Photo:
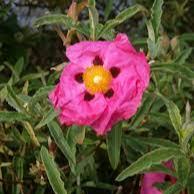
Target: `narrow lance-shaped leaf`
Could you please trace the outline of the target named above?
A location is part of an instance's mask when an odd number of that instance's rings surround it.
[[[121,181],[127,178],[150,168],[153,165],[159,164],[164,161],[168,161],[168,160],[173,158],[174,157],[178,157],[181,155],[181,151],[178,149],[164,148],[160,148],[146,154],[141,157],[118,175],[116,179],[117,181]]]
[[[193,50],[192,48],[188,48],[184,50],[183,50],[180,54],[174,61],[175,64],[179,64],[184,66],[184,65],[186,61],[189,57],[191,54]]]
[[[47,124],[50,132],[55,141],[55,142],[63,154],[65,155],[69,162],[75,164],[76,162],[75,156],[72,151],[63,134],[60,127],[59,126],[55,121],[51,121],[51,122]]]
[[[175,184],[171,186],[163,192],[165,193],[163,194],[176,194],[181,193],[179,192],[183,190],[183,189],[180,183],[178,182],[175,183]]]
[[[107,138],[107,150],[109,158],[109,160],[113,169],[116,169],[118,165],[120,157],[121,140],[122,136],[122,129],[120,124],[119,124],[115,126],[114,126],[112,130],[108,133]]]
[[[18,74],[19,76],[21,74],[24,66],[24,58],[22,57],[20,57],[17,61],[14,67],[16,71]]]
[[[142,121],[149,111],[155,99],[150,95],[148,95],[144,101],[142,106],[141,107],[138,111],[138,112],[134,117],[132,121],[132,127],[134,127],[134,128],[139,126]]]
[[[58,24],[62,24],[67,28],[69,29],[70,28],[74,26],[75,24],[73,20],[69,17],[67,15],[61,14],[47,14],[49,15],[45,15],[37,19],[34,23],[34,27],[38,28],[39,27],[45,25]]]
[[[175,160],[175,165],[176,171],[178,178],[179,181],[183,187],[185,187],[187,183],[189,177],[190,171],[190,163],[189,159],[188,159],[184,156],[185,157],[181,157]]]
[[[43,146],[41,149],[40,153],[42,161],[43,161],[46,171],[47,176],[50,184],[52,187],[52,188],[55,193],[56,194],[67,194],[67,191],[65,190],[63,181],[61,180],[60,173],[54,160],[50,154],[49,153],[47,149]]]
[[[23,180],[24,168],[23,170],[24,166],[24,159],[20,157],[14,157],[13,162],[13,164],[15,171],[18,181],[22,182]],[[21,186],[20,184],[14,184],[13,187],[13,194],[20,194],[20,190]]]
[[[95,40],[96,38],[96,27],[98,23],[99,15],[98,17],[98,12],[95,7],[95,1],[93,0],[89,0],[89,7],[88,5],[89,13],[90,29],[90,36],[92,40]]]
[[[107,20],[112,10],[113,6],[113,4],[114,0],[107,0],[106,3],[105,12],[104,16],[105,14],[105,20]]]
[[[57,115],[57,114],[52,107],[46,114],[43,118],[38,124],[35,128],[36,129],[38,129],[44,126],[45,125],[46,125],[54,119]]]
[[[184,123],[181,131],[182,138],[181,145],[184,151],[187,152],[188,150],[188,144],[191,138],[193,137],[194,133],[194,122],[190,122],[188,123]]]
[[[100,33],[98,34],[98,38],[102,37],[104,33],[105,34],[109,32],[108,31],[120,24],[122,23],[139,12],[145,12],[146,9],[142,6],[137,4],[137,5],[132,6],[126,9],[118,14],[115,19],[110,20],[106,22]]]
[[[180,139],[180,131],[182,127],[182,117],[181,117],[179,109],[176,104],[173,104],[175,103],[171,101],[166,98],[162,95],[158,93],[158,97],[159,95],[164,101],[168,111],[169,115],[170,118],[173,126],[176,132]]]
[[[164,4],[163,0],[155,0],[153,6],[151,10],[151,22],[154,29],[156,39],[157,39],[159,31],[160,24],[161,24],[162,8],[163,2]]]
[[[148,137],[130,137],[132,138],[139,142],[140,143],[145,145],[143,146],[147,145],[157,147],[175,148],[180,148],[178,147],[180,146],[175,143],[169,140],[160,138]]]
[[[181,65],[180,65],[176,63],[167,64],[163,63],[165,64],[153,64],[152,67],[152,71],[168,72],[173,74],[174,75],[178,75],[176,76],[182,77],[189,80],[193,80],[194,75],[194,71],[193,71],[188,67],[190,66],[183,65],[185,66]]]
[[[166,101],[166,104],[169,114],[171,121],[175,129],[178,131],[181,129],[182,125],[182,120],[179,109],[178,108],[172,101],[168,101],[167,103]]]
[[[30,117],[29,117],[25,114],[17,112],[10,112],[0,111],[0,122],[11,122],[18,121],[22,121],[26,120],[25,121],[30,119]]]
[[[146,24],[148,33],[148,37],[150,40],[151,41],[154,43],[155,43],[155,34],[154,29],[152,25],[151,21],[147,21]]]
[[[26,113],[24,114],[28,115],[28,113],[26,109],[25,109],[23,105],[23,101],[20,99],[11,86],[8,85],[7,87],[8,95],[6,99],[6,100],[10,106],[11,106],[19,112]]]

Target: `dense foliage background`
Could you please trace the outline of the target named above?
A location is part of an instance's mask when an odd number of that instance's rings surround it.
[[[96,5],[93,0],[88,0],[73,1],[69,0],[15,1],[0,1],[0,194],[33,194],[56,193],[60,194],[71,193],[94,193],[139,194],[141,182],[143,173],[152,170],[165,172],[176,177],[178,181],[173,185],[165,184],[157,186],[165,189],[165,194],[186,192],[190,194],[194,194],[194,188],[192,184],[194,180],[194,110],[194,19],[194,0],[173,0],[167,1],[155,0],[96,0]],[[151,67],[151,82],[137,114],[128,121],[122,122],[115,126],[107,136],[99,137],[89,128],[73,126],[68,128],[58,124],[55,113],[47,98],[49,92],[57,82],[62,69],[67,62],[65,55],[66,46],[83,40],[112,39],[118,31],[128,34],[132,42],[137,49],[143,49],[149,59]],[[174,171],[169,170],[160,164],[170,159],[174,161]]]

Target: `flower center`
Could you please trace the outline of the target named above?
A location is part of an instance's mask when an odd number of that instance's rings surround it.
[[[108,90],[109,89],[112,78],[112,77],[111,73],[100,65],[95,65],[97,66],[92,66],[87,68],[83,75],[83,80],[86,88],[91,94],[100,93],[98,92],[106,93]]]

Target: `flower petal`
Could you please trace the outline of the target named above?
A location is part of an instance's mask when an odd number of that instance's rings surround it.
[[[161,173],[146,173],[143,178],[140,194],[162,194],[163,192],[158,189],[154,186],[157,183],[163,183],[165,180],[165,174]]]
[[[60,78],[60,81],[55,88],[49,95],[49,97],[55,108],[60,108],[71,101],[71,100],[75,98],[85,91],[85,89],[84,84],[77,83],[75,76],[77,73],[81,73],[84,71],[82,67],[75,65],[71,63],[72,64],[68,64],[64,69]]]
[[[73,98],[70,102],[63,107],[61,107],[60,118],[60,122],[63,124],[69,125],[73,124],[82,125],[89,125],[101,116],[101,115],[104,111],[107,105],[106,101],[99,95],[95,95],[95,98],[90,101],[86,101],[82,99],[84,99],[84,93],[79,96],[76,97],[78,98]]]
[[[107,48],[107,46],[112,42],[106,41],[98,41],[94,42],[90,41],[83,41],[67,48],[66,54],[70,61],[81,66],[85,68],[92,65],[93,61],[95,58],[97,56],[103,59],[104,59],[104,54]]]

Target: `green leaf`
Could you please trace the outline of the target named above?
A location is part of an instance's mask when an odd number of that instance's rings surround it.
[[[189,178],[187,186],[187,188],[189,192],[189,194],[190,194],[194,193],[194,189],[193,185],[194,181],[194,175],[193,172]]]
[[[57,115],[57,114],[52,107],[45,115],[41,121],[39,122],[35,128],[36,129],[38,129],[44,126],[45,125],[46,125],[54,119]]]
[[[181,183],[183,187],[185,187],[188,181],[189,176],[190,172],[190,163],[189,159],[188,159],[185,157],[179,157],[181,158],[177,158],[175,161],[175,166],[179,182]]]
[[[88,5],[89,13],[90,29],[90,36],[92,40],[95,40],[96,38],[96,27],[98,23],[99,17],[98,12],[95,7],[95,1],[93,0],[89,0],[89,7]]]
[[[116,179],[117,181],[121,181],[127,178],[128,177],[132,176],[150,168],[153,165],[159,164],[164,161],[167,161],[175,157],[177,157],[181,155],[181,151],[177,149],[167,148],[159,148],[144,155],[137,160],[119,174]]]
[[[149,171],[152,172],[158,172],[156,173],[161,172],[163,172],[161,173],[167,174],[171,176],[176,177],[176,171],[175,173],[173,168],[173,170],[171,169],[170,169],[163,164],[159,164],[157,165],[153,165]]]
[[[144,152],[145,154],[147,150],[147,146],[144,145],[146,144],[142,144],[142,142],[135,138],[131,137],[131,135],[129,136],[124,136],[122,143],[124,140],[124,143],[125,147],[127,146],[126,145],[133,149],[135,152],[138,152],[142,154],[143,156]],[[124,149],[128,149],[126,148],[124,148]]]
[[[182,120],[179,109],[172,101],[168,101],[168,103],[166,100],[166,105],[168,110],[171,121],[173,125],[177,132],[177,134],[180,129],[181,129],[182,125]]]
[[[106,5],[104,13],[105,19],[106,20],[107,20],[112,10],[113,6],[113,4],[114,0],[106,0]]]
[[[26,121],[30,119],[27,115],[22,113],[16,112],[0,111],[0,122],[9,122],[20,121],[24,121],[24,120]]]
[[[109,20],[107,21],[101,31],[98,35],[98,36],[97,40],[98,39],[104,35],[102,34],[105,34],[110,30],[118,25],[122,23],[136,14],[136,13],[141,12],[145,12],[145,8],[142,6],[137,4],[135,5],[130,7],[121,12],[117,15],[115,19]]]
[[[155,43],[155,34],[154,29],[152,25],[151,21],[147,21],[146,24],[148,33],[148,37],[150,40],[151,41],[154,43]]]
[[[172,64],[153,64],[152,67],[152,71],[163,72],[168,72],[180,77],[182,77],[189,80],[194,80],[194,71],[191,70],[188,66],[184,65],[185,66],[174,63],[170,63]]]
[[[142,105],[135,116],[134,117],[132,121],[132,127],[134,128],[138,127],[143,120],[145,116],[146,116],[150,109],[155,99],[152,97],[154,96],[148,95],[144,101]]]
[[[24,123],[23,121],[23,124],[26,130],[27,131],[30,138],[32,142],[35,146],[40,146],[40,144],[35,134],[34,130],[32,126],[29,122],[25,121]]]
[[[12,65],[7,62],[3,63],[11,70],[12,74],[12,78],[14,83],[17,83],[19,80],[19,74],[18,73],[13,66],[14,65]]]
[[[40,153],[42,161],[43,161],[46,171],[47,176],[54,192],[56,193],[54,194],[67,194],[67,192],[64,187],[64,183],[62,181],[60,177],[60,173],[56,164],[54,161],[53,157],[49,154],[48,150],[43,146],[42,147]]]
[[[156,42],[152,41],[149,37],[147,40],[147,42],[148,48],[151,59],[154,59],[157,55],[159,51],[160,47],[160,41],[159,40]]]
[[[102,35],[101,38],[105,39],[106,40],[113,40],[115,37],[115,31],[116,30],[112,29]],[[97,36],[96,34],[97,38],[99,33],[100,33],[103,27],[104,26],[100,23],[98,23],[96,27],[96,32]]]
[[[21,144],[27,143],[25,140],[25,139],[21,134],[17,128],[13,128],[12,130],[12,134],[11,135],[13,139],[17,142]]]
[[[24,166],[24,159],[20,157],[14,157],[13,162],[13,164],[17,178],[17,182],[18,181],[22,182],[23,180],[24,168],[23,170]],[[20,194],[20,185],[18,184],[14,184],[13,187],[13,194]]]
[[[73,145],[78,144],[83,144],[83,142],[85,138],[85,129],[87,128],[83,127],[73,126],[69,128],[67,134],[67,139],[69,144],[75,144]]]
[[[47,124],[49,129],[50,133],[54,139],[55,141],[55,142],[61,151],[65,156],[68,160],[70,164],[71,163],[75,164],[76,162],[75,156],[72,151],[65,138],[60,127],[57,123],[58,122],[52,121],[51,122]]]
[[[182,147],[187,153],[188,148],[188,144],[191,138],[193,137],[194,133],[194,122],[190,122],[188,123],[184,123],[181,131],[182,141]]]
[[[0,65],[0,73],[3,69],[4,71],[5,66],[4,65]]]
[[[117,125],[113,127],[111,131],[107,134],[107,150],[110,163],[113,169],[116,169],[118,165],[120,158],[121,138],[122,140],[122,129],[120,124],[117,124]]]
[[[6,99],[6,100],[10,106],[11,106],[19,112],[21,112],[27,114],[28,114],[28,113],[24,107],[23,104],[23,102],[15,92],[12,87],[8,85],[7,87],[8,95]]]
[[[39,98],[38,99],[42,97],[46,97],[44,96],[48,95],[48,93],[52,90],[54,86],[46,86],[39,88],[39,90],[34,94],[33,98],[37,98],[35,99]]]
[[[178,38],[182,41],[192,41],[193,43],[194,39],[194,33],[185,33],[181,34]]]
[[[87,181],[89,182],[86,182],[82,185],[85,187],[91,187],[97,189],[95,188],[101,189],[113,191],[117,189],[117,187],[111,184],[109,184],[101,182]]]
[[[31,73],[26,75],[21,78],[21,81],[31,80],[38,79],[42,78],[42,76],[46,76],[50,74],[49,73],[47,70],[46,72],[36,73]]]
[[[90,27],[88,23],[86,23],[82,22],[81,24],[81,22],[76,25],[76,30],[80,33],[84,35],[89,39],[90,37]]]
[[[33,25],[37,28],[41,26],[46,25],[61,24],[65,26],[65,28],[69,29],[73,27],[75,24],[75,23],[69,16],[62,14],[47,14],[49,15],[45,15],[39,18],[35,21]]]
[[[156,41],[159,33],[159,28],[161,23],[162,11],[163,0],[155,0],[151,10],[151,21],[155,34],[155,35]]]
[[[46,97],[47,99],[48,94],[53,88],[55,86],[45,86],[40,88],[38,89],[40,90],[36,91],[36,92],[32,98],[31,99],[29,103],[29,107],[32,107],[33,108],[36,102]]]
[[[184,50],[180,53],[180,54],[174,61],[175,64],[183,65],[184,66],[186,61],[189,57],[191,54],[193,49],[192,48],[188,48]]]
[[[164,194],[179,194],[180,192],[180,190],[181,192],[183,188],[182,187],[180,183],[178,182],[177,182],[164,191]]]
[[[24,65],[24,58],[22,57],[20,57],[17,61],[14,67],[14,68],[16,71],[19,76],[22,72]]]
[[[171,101],[164,97],[163,95],[159,94],[158,94],[164,101],[166,105],[169,115],[170,118],[173,126],[175,130],[179,137],[180,137],[180,131],[182,127],[182,117],[181,117],[179,109],[174,102]]]
[[[150,146],[159,147],[173,148],[178,149],[179,147],[180,146],[175,143],[169,140],[160,138],[149,137],[143,138],[145,137],[130,137],[133,139],[137,141],[141,144],[145,144]]]

